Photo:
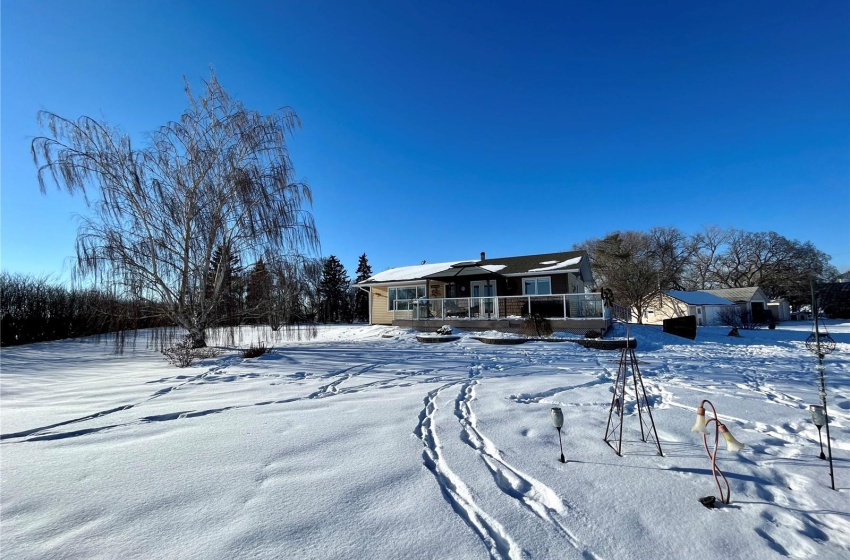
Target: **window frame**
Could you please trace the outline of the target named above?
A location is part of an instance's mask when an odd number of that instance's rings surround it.
[[[394,308],[394,302],[400,299],[409,301],[419,299],[423,297],[427,297],[426,288],[425,284],[416,284],[414,285],[405,285],[388,287],[387,297],[388,303],[388,311],[390,312],[397,311]],[[411,290],[415,290],[415,298],[398,298],[398,290]],[[406,309],[402,308],[396,309],[399,311],[406,311],[411,309],[411,306]]]
[[[524,296],[535,295],[539,295],[546,296],[553,295],[552,288],[552,283],[551,276],[538,276],[534,277],[522,277],[522,291]],[[548,283],[549,289],[549,293],[543,294],[539,293],[538,285],[540,280],[544,280]],[[535,288],[535,293],[527,293],[526,288],[526,284],[529,282],[534,282]]]

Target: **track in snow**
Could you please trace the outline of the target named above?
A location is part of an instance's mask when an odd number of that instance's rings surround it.
[[[461,519],[473,530],[486,546],[491,558],[517,560],[523,557],[522,550],[501,525],[481,508],[475,501],[468,487],[448,466],[443,456],[435,424],[435,414],[437,410],[437,399],[442,391],[459,383],[453,382],[431,391],[424,400],[424,408],[420,414],[419,421],[414,433],[420,438],[424,445],[423,456],[424,463],[437,480],[444,497]]]
[[[588,560],[598,560],[598,556],[592,553],[562,521],[562,517],[567,508],[554,490],[508,463],[494,443],[480,432],[471,405],[475,398],[474,391],[479,382],[476,378],[463,384],[455,403],[455,414],[462,427],[461,439],[479,454],[500,490],[517,501],[539,518],[553,526],[563,535],[572,547]]]

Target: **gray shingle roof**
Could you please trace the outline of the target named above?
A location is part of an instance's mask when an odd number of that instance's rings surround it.
[[[729,288],[721,289],[699,290],[734,302],[748,302],[752,300],[756,293],[761,291],[758,287],[746,287],[742,288]]]
[[[705,291],[680,291],[672,290],[665,293],[669,296],[675,298],[689,305],[723,305],[725,306],[734,305],[734,303],[726,299]]]
[[[463,275],[464,267],[467,267],[466,274],[486,274],[490,271],[500,275],[561,273],[569,271],[579,271],[584,277],[583,271],[590,271],[585,251],[569,251],[567,252],[551,253],[510,257],[488,258],[484,260],[440,263],[394,268],[374,275],[360,284],[366,284],[393,281],[448,277]]]
[[[555,268],[550,268],[556,265],[584,257],[586,259],[586,253],[582,251],[571,251],[565,252],[500,258],[489,258],[479,262],[480,265],[504,265],[504,268],[498,272],[503,275],[529,273],[527,272],[538,269],[546,268],[554,272],[558,271],[573,270],[579,269],[581,265],[580,261]]]

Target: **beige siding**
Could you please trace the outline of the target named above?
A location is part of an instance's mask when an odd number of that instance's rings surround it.
[[[392,325],[392,312],[388,310],[388,287],[381,287],[373,286],[370,288],[371,292],[372,309],[371,318],[371,324]]]
[[[688,315],[688,306],[679,300],[666,296],[662,296],[661,301],[654,299],[653,302],[645,307],[645,315],[643,319],[643,324],[662,324],[663,320],[678,317],[682,317]],[[633,316],[632,320],[637,321],[637,317]]]
[[[391,325],[393,321],[393,312],[389,308],[389,286],[371,286],[372,304],[371,324]],[[430,298],[440,298],[444,297],[445,291],[445,283],[435,281],[430,283]],[[399,310],[395,316],[400,319],[411,318],[411,311]],[[392,287],[402,288],[424,287],[424,283],[400,284]]]

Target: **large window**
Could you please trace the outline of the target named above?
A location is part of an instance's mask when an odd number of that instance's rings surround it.
[[[550,277],[538,277],[534,278],[523,278],[523,295],[551,295],[551,282]]]
[[[412,309],[412,301],[422,297],[426,297],[426,287],[421,285],[419,286],[390,287],[388,297],[388,310],[391,311],[395,309],[395,301],[399,300],[398,310],[408,310]]]

